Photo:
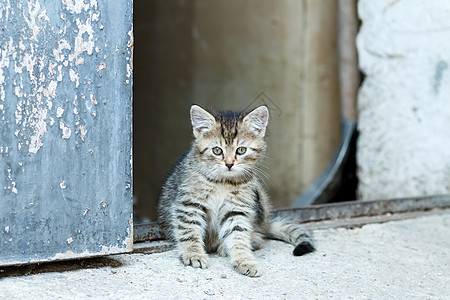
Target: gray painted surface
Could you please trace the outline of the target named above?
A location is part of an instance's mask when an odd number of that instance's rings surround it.
[[[132,110],[131,106],[132,64],[132,0],[109,1],[105,0],[62,0],[58,2],[49,0],[11,1],[0,1],[0,265],[5,265],[130,251],[132,246],[131,139]]]

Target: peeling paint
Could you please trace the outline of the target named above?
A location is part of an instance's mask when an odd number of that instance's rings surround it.
[[[66,189],[67,187],[67,186],[64,180],[60,183],[60,188],[62,189]]]
[[[71,129],[67,126],[65,125],[63,121],[60,121],[60,126],[59,126],[62,131],[62,138],[65,139],[69,139],[71,135]]]
[[[17,195],[18,193],[18,191],[16,187],[16,183],[14,182],[12,182],[11,185],[12,185],[11,190],[11,192]]]
[[[100,71],[106,68],[106,64],[104,63],[100,64],[97,68],[97,71]]]
[[[29,19],[26,15],[24,11],[24,18],[30,29],[32,30],[33,34],[31,38],[32,39],[37,41],[37,34],[38,36],[40,30],[40,26],[37,25],[36,21],[36,17],[38,16],[40,9],[40,4],[38,0],[37,0],[33,3],[32,1],[28,1],[28,9]],[[42,14],[45,14],[45,10],[40,15],[42,19]]]
[[[127,64],[127,70],[126,75],[129,79],[131,77],[132,73],[132,69],[131,64]]]
[[[95,99],[93,94],[90,94],[90,99],[92,104],[97,105],[98,104],[96,99]]]
[[[80,77],[78,73],[77,73],[72,69],[70,69],[69,72],[70,79],[72,82],[76,82],[76,87],[80,86],[79,85],[79,81]]]
[[[132,238],[128,238],[122,243],[127,246],[125,249],[119,245],[115,246],[108,246],[102,245],[100,251],[96,252],[91,252],[87,250],[83,251],[84,252],[75,253],[71,250],[67,250],[66,252],[62,253],[57,253],[47,261],[65,260],[85,257],[89,257],[107,255],[115,254],[120,253],[124,253],[124,250],[128,252],[132,251]],[[35,262],[36,260],[31,259],[30,262]]]
[[[63,80],[62,65],[59,65],[58,68],[58,72],[57,81],[60,82]]]
[[[80,14],[83,10],[87,11],[90,7],[90,5],[97,7],[97,2],[95,1],[90,1],[90,4],[89,3],[85,3],[84,0],[62,0],[62,4],[66,5],[66,9],[75,14]]]
[[[59,83],[64,81],[64,74],[68,74],[70,81],[74,83],[77,89],[80,85],[80,74],[73,67],[84,63],[86,59],[85,55],[92,55],[95,47],[95,38],[94,24],[100,21],[97,1],[70,0],[62,1],[63,7],[69,12],[80,16],[75,19],[76,33],[72,38],[68,33],[66,22],[58,33],[68,36],[60,38],[52,50],[43,53],[39,44],[44,37],[44,31],[55,32],[47,13],[47,9],[42,6],[39,0],[31,0],[24,5],[19,2],[17,6],[26,25],[21,39],[15,41],[11,36],[6,44],[2,42],[0,50],[0,101],[5,101],[6,97],[4,71],[10,64],[12,57],[15,73],[21,75],[14,79],[13,91],[18,100],[16,105],[15,118],[16,123],[24,129],[16,135],[21,137],[16,146],[21,149],[26,145],[30,153],[36,154],[43,145],[43,138],[47,131],[47,124],[53,126],[54,120],[53,101],[58,98]],[[70,135],[70,127],[66,125],[63,129],[63,138],[67,139]],[[31,84],[28,88],[24,88],[23,80],[29,80]],[[105,69],[107,64],[103,63],[99,65],[99,70]],[[61,117],[60,110],[55,113],[57,118]],[[90,12],[84,18],[82,12]],[[8,16],[11,7],[7,5]],[[24,70],[28,74],[27,79],[24,76]],[[74,108],[74,113],[78,114],[78,109]],[[26,105],[30,109],[23,109]],[[66,18],[61,14],[62,19]]]
[[[64,61],[65,57],[63,54],[63,50],[71,50],[72,48],[68,41],[64,39],[62,39],[58,41],[58,48],[53,50],[53,53],[57,62],[61,62]]]
[[[87,130],[82,126],[79,127],[80,131],[80,137],[84,142],[84,138],[87,133]]]
[[[29,152],[32,153],[36,154],[43,144],[41,139],[43,136],[47,131],[46,125],[47,109],[41,109],[37,111],[37,113],[33,116],[34,118],[29,123],[31,127],[33,127],[35,131],[33,135],[30,137]]]
[[[56,116],[57,118],[61,118],[64,112],[64,107],[63,109],[60,105],[57,109],[57,113]]]
[[[71,61],[75,59],[75,65],[78,65],[84,63],[84,58],[79,56],[84,52],[88,52],[86,53],[90,55],[94,52],[93,51],[95,45],[93,41],[93,29],[91,25],[91,20],[89,17],[84,24],[80,19],[76,19],[76,24],[78,28],[78,33],[75,39],[74,51],[73,54],[69,55],[69,60]],[[82,38],[86,34],[88,35],[88,39],[86,41]]]
[[[9,190],[10,191],[14,194],[16,195],[18,194],[18,190],[16,187],[16,182],[14,178],[13,177],[12,173],[12,169],[9,168],[5,171],[7,171],[7,186],[4,187],[5,190]]]
[[[118,207],[124,211],[131,211],[131,189],[123,189],[124,185],[131,180],[128,152],[131,146],[128,139],[113,139],[110,146],[120,151],[112,157],[100,137],[116,134],[125,137],[130,134],[132,62],[132,1],[86,0],[63,0],[57,1],[29,0],[5,1],[0,3],[0,198],[0,214],[2,250],[0,254],[0,265],[93,256],[130,251],[132,243],[127,216],[112,211]],[[107,207],[92,202],[98,192],[109,196]],[[112,234],[99,234],[89,226],[101,222]],[[74,232],[72,222],[77,222],[77,216],[87,222]],[[21,224],[20,228],[10,221],[11,211]],[[109,187],[104,183],[119,180],[117,186]],[[90,182],[94,187],[80,187],[80,182]],[[57,221],[58,215],[66,215],[64,222]],[[42,199],[51,204],[43,210]],[[44,243],[53,246],[41,252]],[[114,171],[117,167],[125,171],[118,174]],[[70,213],[81,209],[83,215]]]
[[[44,89],[43,94],[46,97],[50,97],[55,98],[56,96],[56,89],[58,84],[57,83],[57,82],[52,80],[47,87],[47,88]]]

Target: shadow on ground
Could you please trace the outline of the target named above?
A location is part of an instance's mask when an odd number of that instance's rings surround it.
[[[16,266],[0,267],[0,278],[11,277],[16,277],[27,276],[46,273],[55,272],[60,272],[58,273],[76,271],[82,269],[95,269],[99,268],[108,267],[117,268],[123,266],[123,263],[118,260],[111,258],[103,257],[98,258],[91,258],[54,262],[42,263]]]

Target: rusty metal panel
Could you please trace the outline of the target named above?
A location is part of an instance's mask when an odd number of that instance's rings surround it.
[[[131,133],[132,115],[131,99],[132,73],[132,0],[63,0],[59,1],[41,0],[0,1],[0,266],[125,252],[132,251]]]

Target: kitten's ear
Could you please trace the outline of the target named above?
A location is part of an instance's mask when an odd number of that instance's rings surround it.
[[[197,105],[193,105],[190,111],[191,121],[193,128],[193,133],[195,138],[198,138],[202,133],[211,129],[216,123],[215,117],[199,106]]]
[[[267,123],[268,125],[269,112],[267,107],[265,106],[260,106],[249,113],[244,117],[243,122],[248,128],[251,131],[258,136],[263,137],[264,137],[266,131]]]

